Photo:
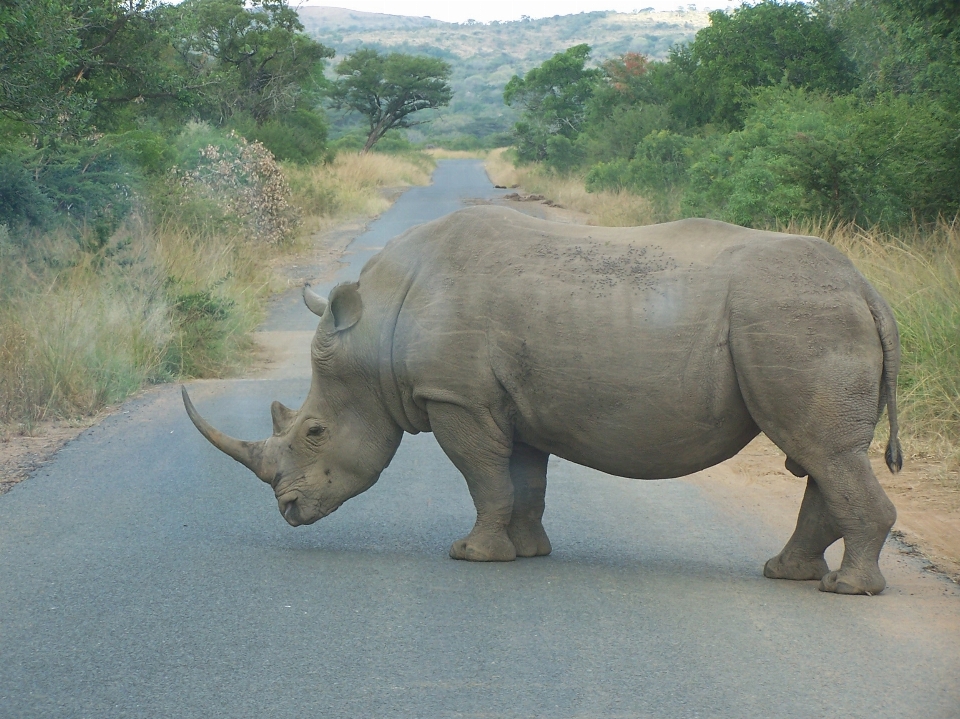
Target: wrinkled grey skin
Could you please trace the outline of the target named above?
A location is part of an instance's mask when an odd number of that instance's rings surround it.
[[[897,327],[889,307],[843,255],[821,239],[757,231],[708,220],[688,220],[640,228],[602,228],[549,223],[501,207],[472,207],[400,235],[366,265],[358,283],[339,285],[326,300],[305,289],[306,304],[321,317],[312,346],[313,376],[309,395],[298,412],[273,403],[274,435],[263,442],[239,442],[206,425],[184,395],[190,416],[207,438],[272,485],[282,514],[291,525],[311,524],[373,485],[393,456],[404,433],[430,431],[465,478],[477,509],[476,526],[450,548],[452,558],[502,562],[552,551],[542,524],[548,455],[552,454],[614,475],[644,479],[679,477],[730,459],[761,431],[787,453],[786,468],[808,479],[796,529],[784,549],[764,566],[766,577],[820,581],[822,591],[874,595],[886,587],[877,558],[897,513],[872,473],[867,451],[884,406],[891,420],[887,462],[893,472],[902,464],[896,424]],[[846,547],[840,570],[829,572],[823,551],[842,536]]]

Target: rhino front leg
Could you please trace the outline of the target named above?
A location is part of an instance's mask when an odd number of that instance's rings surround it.
[[[518,552],[506,531],[512,517],[514,501],[514,489],[510,474],[511,443],[503,434],[490,416],[478,416],[457,405],[431,402],[427,409],[432,430],[441,447],[465,478],[477,511],[476,524],[468,536],[453,543],[449,552],[452,558],[473,561],[513,561]]]
[[[513,512],[507,529],[508,535],[516,548],[517,555],[523,557],[541,556],[550,554],[552,547],[542,524],[542,518],[545,506],[546,476],[549,455],[523,443],[515,443],[510,461],[510,473],[514,490]]]

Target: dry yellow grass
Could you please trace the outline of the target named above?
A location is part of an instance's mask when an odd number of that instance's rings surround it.
[[[495,184],[511,188],[521,188],[528,193],[542,195],[562,207],[587,214],[589,223],[604,226],[637,226],[662,221],[661,213],[648,199],[624,192],[608,191],[589,193],[585,190],[583,178],[573,175],[563,176],[550,173],[537,166],[514,167],[508,150],[501,148],[491,152],[486,161],[488,175]]]
[[[292,193],[291,202],[300,209],[304,219],[304,236],[344,217],[357,216],[375,216],[389,207],[392,201],[384,193],[384,189],[428,184],[433,170],[433,160],[423,155],[401,155],[341,153],[331,163],[306,167],[286,165],[284,171]]]

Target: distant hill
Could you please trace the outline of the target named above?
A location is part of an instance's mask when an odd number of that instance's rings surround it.
[[[404,16],[356,11],[342,8],[319,6],[303,6],[298,9],[299,16],[309,32],[361,32],[377,30],[407,30],[443,24],[439,21],[423,17]]]
[[[592,12],[541,19],[485,23],[449,23],[427,18],[362,12],[330,7],[306,6],[297,10],[307,32],[321,42],[335,49],[339,58],[362,45],[384,51],[396,51],[441,57],[453,66],[451,82],[455,91],[453,102],[431,124],[407,132],[413,141],[466,136],[484,138],[509,131],[515,121],[515,112],[502,103],[503,87],[514,74],[522,74],[555,54],[577,44],[586,43],[592,47],[592,60],[597,63],[626,52],[640,52],[653,59],[664,59],[673,45],[692,40],[698,30],[709,24],[707,13],[696,11],[662,12],[643,10],[636,13]]]

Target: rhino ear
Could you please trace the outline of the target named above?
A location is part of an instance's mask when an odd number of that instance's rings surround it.
[[[306,305],[312,312],[318,316],[322,316],[327,306],[327,300],[312,290],[310,284],[308,283],[303,286],[303,298]]]
[[[285,406],[278,401],[274,401],[271,405],[271,412],[273,424],[273,431],[274,435],[280,435],[288,429],[296,418],[297,412]]]
[[[341,332],[353,326],[360,320],[363,308],[358,283],[347,283],[336,286],[330,295],[329,307],[333,316],[335,331]]]

